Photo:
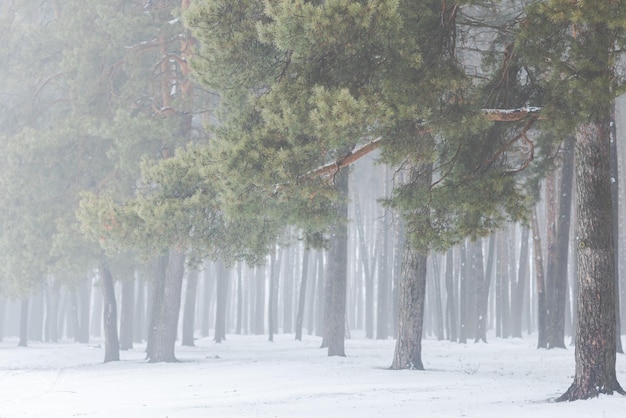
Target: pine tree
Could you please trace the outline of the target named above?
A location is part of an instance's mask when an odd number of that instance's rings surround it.
[[[626,39],[622,15],[626,6],[621,2],[574,2],[553,0],[534,4],[529,8],[520,33],[519,49],[528,65],[531,77],[537,77],[543,90],[542,105],[555,130],[564,135],[572,132],[575,136],[575,164],[578,220],[577,256],[578,260],[578,322],[576,336],[576,371],[573,384],[558,400],[573,400],[589,398],[600,394],[625,393],[617,380],[615,369],[615,290],[609,162],[610,120],[613,99],[623,83],[616,68],[621,50]]]

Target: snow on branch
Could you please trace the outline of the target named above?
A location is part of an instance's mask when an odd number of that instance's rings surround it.
[[[529,117],[538,117],[541,110],[541,107],[522,107],[524,108],[510,109],[483,109],[482,112],[485,116],[487,120],[494,121],[499,121],[508,122],[519,121]]]

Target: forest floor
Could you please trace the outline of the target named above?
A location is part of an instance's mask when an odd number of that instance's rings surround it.
[[[553,400],[567,389],[574,377],[574,349],[536,350],[533,335],[522,339],[496,339],[492,335],[488,344],[460,344],[426,339],[423,344],[423,359],[427,371],[389,371],[394,348],[394,340],[368,340],[357,335],[346,341],[346,358],[327,357],[318,337],[306,336],[302,342],[294,341],[293,334],[276,335],[273,343],[268,342],[266,336],[247,336],[229,335],[224,343],[216,344],[210,338],[198,339],[195,347],[176,347],[180,363],[150,364],[145,361],[142,344],[121,353],[122,361],[103,365],[103,349],[97,341],[91,344],[61,343],[31,343],[28,348],[18,348],[13,340],[0,342],[0,417],[100,417],[165,418],[208,417],[354,418],[379,417],[389,418],[416,417],[530,417],[535,418],[574,417],[625,417],[626,397],[618,395],[568,403],[557,403]],[[617,367],[619,380],[626,388],[626,357],[618,354]]]

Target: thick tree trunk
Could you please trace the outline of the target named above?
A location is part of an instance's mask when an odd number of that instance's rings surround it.
[[[150,363],[159,362],[176,362],[175,349],[180,308],[183,276],[184,274],[185,256],[184,252],[171,248],[169,251],[161,304],[158,314],[158,318],[154,332],[154,340],[151,354],[149,358]]]
[[[423,331],[426,281],[428,255],[417,251],[412,248],[411,235],[420,233],[418,224],[415,229],[408,229],[403,251],[403,260],[401,272],[401,280],[399,286],[398,325],[396,345],[391,369],[411,369],[420,370],[424,369],[421,357],[421,343]],[[411,169],[409,180],[418,187],[426,189],[430,186],[432,178],[432,165],[424,164],[419,167]]]
[[[328,272],[326,280],[324,312],[324,334],[322,346],[328,348],[328,356],[345,356],[344,343],[346,330],[345,326],[347,271],[348,227],[347,223],[348,211],[347,201],[349,194],[349,169],[339,171],[335,177],[336,185],[341,200],[337,206],[338,223],[334,227],[328,253]]]
[[[198,278],[199,273],[197,269],[195,268],[189,270],[187,278],[186,295],[183,315],[182,338],[182,346],[194,346],[195,315]]]
[[[616,307],[615,311],[616,321],[616,353],[623,353],[621,337],[620,293],[620,280],[619,257],[619,186],[617,146],[617,142],[615,118],[615,104],[613,104],[610,135],[610,167],[612,214],[614,231],[613,232],[614,255],[615,277],[615,303]]]
[[[242,263],[238,263],[237,268],[237,299],[236,326],[235,333],[241,335],[242,333],[243,324],[244,318],[244,300],[243,277],[243,268]]]
[[[424,368],[421,357],[421,344],[423,329],[426,276],[427,270],[427,255],[415,252],[410,246],[408,239],[405,244],[399,295],[399,316],[397,337],[393,361],[391,366],[393,370],[406,369],[423,370]]]
[[[148,337],[146,351],[147,360],[153,358],[155,354],[156,334],[161,320],[160,316],[163,302],[164,288],[166,279],[168,260],[168,254],[162,254],[156,258],[155,273],[155,277],[151,284],[151,296],[148,307],[150,312],[150,322],[148,332]]]
[[[265,272],[265,268],[261,266],[257,266],[255,273],[255,309],[253,329],[255,334],[260,335],[264,334],[265,322],[265,285],[266,281]]]
[[[299,292],[298,307],[296,319],[295,339],[301,342],[302,338],[303,323],[305,308],[306,298],[307,284],[309,265],[309,260],[310,250],[305,248],[303,255],[302,264],[302,272],[300,285]]]
[[[594,397],[601,393],[610,394],[614,392],[625,394],[616,378],[615,325],[615,276],[610,182],[609,117],[604,120],[595,120],[578,127],[576,135],[576,178],[578,221],[578,320],[575,349],[576,366],[574,381],[570,387],[558,400],[574,400]]]
[[[99,271],[103,295],[103,305],[104,309],[103,318],[105,345],[105,355],[104,362],[119,361],[120,357],[119,352],[119,343],[117,325],[117,307],[114,288],[114,283],[112,275],[107,265],[104,262],[100,264]]]

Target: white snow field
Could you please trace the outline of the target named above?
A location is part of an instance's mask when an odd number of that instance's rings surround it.
[[[149,364],[144,360],[143,345],[121,353],[122,361],[103,365],[103,349],[96,343],[85,345],[70,343],[31,343],[29,348],[18,348],[13,340],[0,342],[0,417],[109,417],[149,418],[210,417],[302,417],[329,418],[476,417],[487,418],[626,417],[626,397],[619,395],[567,403],[557,403],[552,400],[570,386],[574,370],[574,349],[536,350],[536,338],[500,340],[491,336],[489,344],[462,344],[431,340],[423,341],[423,358],[427,371],[389,371],[394,348],[394,340],[368,340],[358,336],[346,341],[346,358],[327,357],[319,338],[307,336],[303,342],[293,341],[293,334],[275,335],[275,343],[268,342],[266,336],[228,336],[225,342],[216,344],[208,338],[197,340],[197,347],[189,348],[177,347],[178,364]],[[626,387],[626,363],[624,355],[617,355],[618,380]]]

